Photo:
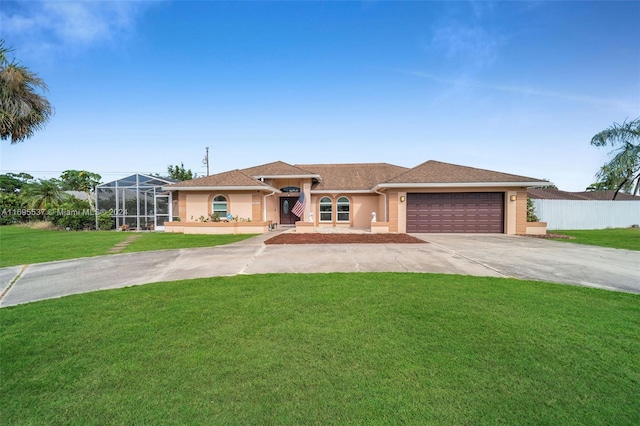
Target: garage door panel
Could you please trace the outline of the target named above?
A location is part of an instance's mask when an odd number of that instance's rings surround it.
[[[407,232],[461,233],[502,233],[504,217],[504,193],[408,193],[407,198]]]

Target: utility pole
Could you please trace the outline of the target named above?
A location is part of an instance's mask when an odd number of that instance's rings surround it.
[[[202,162],[204,163],[202,164],[206,164],[206,175],[209,176],[209,147],[206,147],[206,153],[204,158]]]

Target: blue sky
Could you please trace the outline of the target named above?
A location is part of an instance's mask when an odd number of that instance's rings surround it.
[[[540,1],[360,2],[74,1],[3,1],[0,10],[0,34],[20,62],[39,74],[49,86],[48,97],[57,111],[48,125],[31,139],[16,145],[1,141],[0,172],[27,171],[37,177],[56,177],[66,169],[83,169],[102,174],[104,182],[135,172],[164,174],[168,165],[180,163],[202,175],[205,146],[210,148],[211,174],[281,160],[292,164],[317,163],[386,162],[411,167],[430,159],[552,180],[562,189],[579,192],[594,181],[594,174],[607,158],[607,149],[590,147],[591,136],[615,122],[640,117],[640,1]]]

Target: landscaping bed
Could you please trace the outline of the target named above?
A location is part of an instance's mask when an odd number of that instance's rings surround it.
[[[303,233],[299,234],[286,232],[268,239],[263,243],[268,244],[402,244],[425,243],[427,242],[406,234],[397,233],[379,234],[363,234],[365,233],[341,234],[313,233]]]
[[[535,238],[552,239],[575,239],[575,237],[568,235],[552,233],[547,233],[545,234],[524,234],[523,236]]]

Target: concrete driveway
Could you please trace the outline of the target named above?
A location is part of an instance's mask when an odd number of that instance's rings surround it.
[[[581,285],[631,292],[640,293],[640,252],[603,248],[506,235],[456,235],[414,234],[431,244],[380,244],[312,245],[264,245],[263,240],[273,235],[268,234],[226,246],[207,248],[172,250],[94,257],[0,269],[0,307],[59,297],[71,294],[172,280],[243,274],[276,273],[368,272],[431,272],[500,277],[513,277]]]
[[[527,237],[504,235],[457,235],[413,234],[449,252],[494,269],[504,275],[517,278],[572,284],[629,292],[640,293],[640,252],[636,251],[606,248]]]

